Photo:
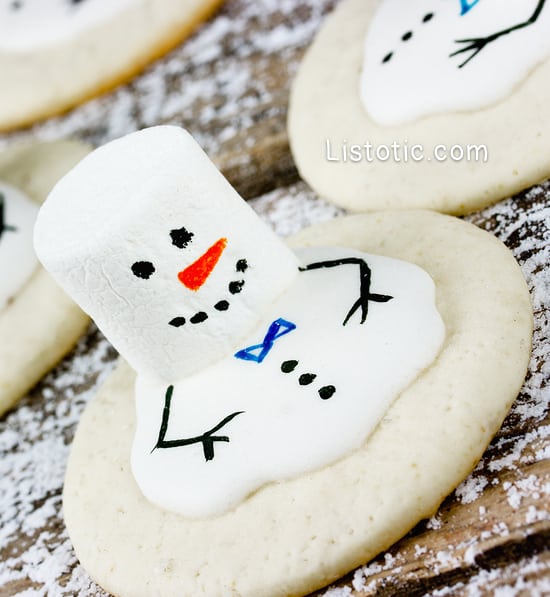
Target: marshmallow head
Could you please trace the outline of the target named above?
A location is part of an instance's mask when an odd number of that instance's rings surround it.
[[[103,146],[88,156],[57,184],[41,210],[35,228],[35,247],[40,260],[74,300],[91,315],[105,335],[136,370],[169,381],[175,381],[202,369],[230,354],[257,323],[265,310],[291,284],[298,272],[298,264],[294,255],[260,220],[217,170],[188,133],[176,127],[162,126],[137,132]]]

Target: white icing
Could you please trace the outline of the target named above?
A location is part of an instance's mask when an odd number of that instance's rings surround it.
[[[320,248],[300,250],[299,257],[304,264],[355,256],[365,259],[372,271],[371,292],[394,297],[388,302],[370,302],[366,321],[362,325],[359,311],[343,326],[347,312],[359,297],[359,266],[353,264],[302,272],[284,295],[265,312],[261,322],[243,342],[241,348],[261,343],[272,321],[282,318],[296,324],[296,329],[277,339],[263,362],[244,361],[229,355],[223,361],[175,384],[165,441],[199,436],[233,413],[243,411],[215,434],[229,437],[230,442],[215,442],[213,460],[206,461],[201,443],[171,448],[155,448],[159,435],[167,387],[166,382],[140,374],[136,384],[137,429],[132,454],[132,470],[143,494],[160,507],[191,517],[206,517],[220,514],[236,505],[264,484],[301,475],[332,463],[361,445],[380,421],[392,401],[436,358],[444,337],[444,326],[435,306],[434,285],[427,273],[410,263],[345,249]],[[317,390],[326,385],[332,385],[337,389],[331,398],[322,401]],[[301,386],[297,380],[304,372],[318,375],[310,385]],[[288,360],[300,361],[293,372],[282,373],[281,363]]]
[[[0,51],[12,52],[38,51],[44,47],[56,44],[75,37],[80,33],[112,18],[121,12],[128,6],[137,2],[137,0],[82,0],[78,1],[66,0],[0,0]]]
[[[38,211],[38,205],[18,190],[0,181],[0,280],[0,311],[4,308],[15,296],[31,275],[38,263],[32,244],[33,225]]]
[[[90,154],[56,185],[40,212],[35,229],[35,245],[39,258],[70,296],[89,314],[112,343],[136,370],[158,376],[171,382],[213,364],[237,348],[246,334],[257,324],[266,308],[287,288],[298,274],[296,257],[255,214],[223,177],[188,133],[176,127],[165,126],[146,129],[107,144]],[[199,258],[220,239],[227,239],[227,245],[211,274],[199,290],[191,290],[179,281],[178,274]],[[183,227],[194,235],[186,248],[175,246],[170,233]],[[140,262],[148,262],[156,269],[148,279],[136,277],[131,266]],[[206,321],[194,325],[192,317],[201,312],[209,315]],[[232,293],[229,284],[243,281],[241,292]],[[237,271],[237,263],[244,258],[249,266],[244,272]],[[219,311],[215,307],[221,300],[230,303],[227,310]],[[187,322],[178,328],[168,322],[181,317]]]
[[[366,34],[364,62],[360,80],[360,92],[363,105],[373,120],[380,125],[397,125],[415,121],[433,114],[458,111],[479,110],[508,96],[542,60],[550,54],[550,0],[516,0],[504,3],[497,0],[383,0]],[[476,50],[449,56],[454,52],[468,46],[455,40],[475,38],[484,38],[527,21],[541,5],[543,9],[533,24],[501,36],[487,45],[465,65],[459,68]],[[391,57],[386,63],[382,61],[391,53]],[[434,15],[424,22],[424,17]]]

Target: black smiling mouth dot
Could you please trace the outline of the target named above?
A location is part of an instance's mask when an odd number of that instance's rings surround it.
[[[244,280],[241,280],[237,281],[233,281],[229,283],[228,288],[230,293],[233,294],[237,294],[241,292],[245,282]]]
[[[230,282],[229,287],[229,291],[233,294],[237,294],[241,292],[245,282],[244,280],[239,280]],[[202,323],[208,319],[208,313],[201,311],[191,317],[189,320],[192,324]],[[224,312],[228,310],[231,303],[223,298],[214,305],[214,309],[220,312]],[[174,327],[181,327],[188,321],[182,316],[177,316],[167,323]],[[239,259],[236,264],[236,270],[243,272],[247,270],[249,266],[245,259]],[[147,262],[138,262],[141,263],[149,263]],[[154,267],[150,264],[153,269],[154,272]]]
[[[229,302],[225,300],[222,300],[220,301],[214,305],[214,308],[219,311],[224,311],[228,310],[229,306]]]
[[[174,327],[179,327],[183,326],[186,322],[186,319],[183,317],[174,317],[168,324]]]
[[[248,268],[249,267],[247,262],[246,259],[239,259],[236,264],[236,271],[239,272],[244,273]]]
[[[202,322],[206,320],[208,317],[207,313],[206,313],[202,311],[197,313],[190,318],[190,322],[193,324],[197,324]]]

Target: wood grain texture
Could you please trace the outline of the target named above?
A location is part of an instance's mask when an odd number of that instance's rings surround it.
[[[548,265],[550,258],[550,184],[546,183],[467,218],[475,224],[497,235],[513,252],[522,267],[532,293],[535,318],[534,352],[526,382],[504,425],[469,478],[443,504],[435,517],[418,525],[394,547],[329,588],[315,594],[336,597],[448,595],[469,597],[476,596],[550,595],[550,434],[548,349],[550,288]],[[335,5],[332,0],[260,1],[232,0],[187,42],[130,83],[61,117],[0,138],[0,148],[22,139],[74,136],[98,145],[127,132],[155,124],[172,123],[187,127],[252,206],[283,235],[311,222],[342,213],[318,200],[299,178],[287,145],[286,120],[289,86],[303,53],[327,12]],[[0,421],[0,596],[104,595],[79,566],[68,540],[60,512],[63,471],[78,417],[100,383],[108,375],[116,355],[93,325],[74,352],[29,394],[18,407]]]

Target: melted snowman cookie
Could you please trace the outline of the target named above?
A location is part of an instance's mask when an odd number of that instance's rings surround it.
[[[0,97],[0,130],[8,130],[60,112],[131,77],[154,59],[180,43],[196,25],[209,16],[222,1],[215,0],[0,0],[0,71],[4,80]]]
[[[362,102],[367,113],[377,125],[394,126],[411,123],[433,115],[460,112],[479,111],[504,99],[512,93],[536,67],[550,56],[550,5],[546,0],[516,1],[508,2],[505,9],[498,0],[457,1],[431,0],[384,0],[369,26],[364,45],[363,67],[359,83]]]
[[[32,233],[35,219],[38,212],[38,205],[20,191],[0,181],[0,278],[3,282],[0,288],[0,312],[12,301],[32,274],[38,263],[32,244]]]
[[[476,210],[545,178],[550,172],[547,156],[550,149],[550,137],[540,125],[550,115],[547,79],[550,73],[550,6],[546,0],[513,1],[504,8],[495,0],[462,1],[426,0],[392,0],[376,1],[346,0],[333,12],[306,55],[292,89],[289,116],[289,132],[292,150],[301,175],[324,197],[352,210],[419,207],[460,214]]]
[[[0,258],[0,275],[3,281],[0,290],[0,360],[3,364],[0,376],[0,415],[6,411],[70,350],[88,324],[88,319],[39,266],[32,244],[33,225],[39,206],[58,178],[62,175],[88,152],[88,147],[76,142],[57,142],[18,147],[0,155]]]
[[[151,585],[162,595],[282,595],[307,593],[343,574],[399,537],[435,508],[471,469],[500,424],[524,377],[529,353],[531,316],[527,291],[518,267],[502,244],[470,225],[427,212],[348,218],[303,233],[296,242],[306,248],[293,252],[273,235],[227,183],[188,134],[174,127],[156,127],[119,139],[92,153],[57,184],[40,212],[34,237],[40,260],[88,311],[137,372],[122,364],[89,407],[76,434],[65,485],[65,519],[79,559],[99,583],[114,594],[135,596]],[[86,223],[90,232],[83,240],[75,233]]]

